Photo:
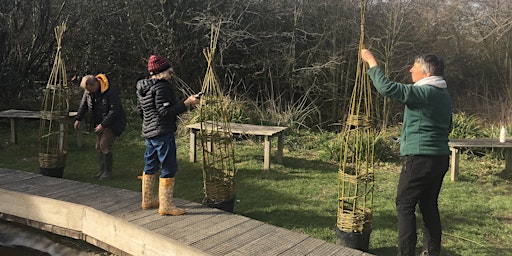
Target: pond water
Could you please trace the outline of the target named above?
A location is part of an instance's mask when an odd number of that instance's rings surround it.
[[[112,256],[113,254],[91,245],[83,241],[61,236],[48,232],[16,223],[6,221],[0,219],[0,255],[21,256],[67,256],[71,255],[76,256]]]

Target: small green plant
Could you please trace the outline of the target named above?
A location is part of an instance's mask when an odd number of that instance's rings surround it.
[[[486,133],[482,126],[482,120],[477,117],[473,115],[468,115],[463,112],[459,113],[453,114],[452,130],[449,136],[451,138],[461,139],[464,138],[478,138],[487,137]]]
[[[374,142],[374,156],[376,162],[396,162],[400,159],[399,150],[400,145],[399,140],[400,132],[399,127],[391,127],[384,131],[380,131],[375,135]],[[339,162],[341,157],[342,147],[344,144],[344,137],[340,135],[330,140],[325,145],[328,149],[330,160],[334,161]],[[349,145],[351,145],[355,142],[349,142]]]
[[[474,115],[468,115],[464,112],[453,114],[453,124],[452,131],[449,137],[452,139],[464,139],[487,138],[499,138],[500,127],[498,127],[493,124],[484,124],[484,121]],[[467,149],[462,152],[471,157],[480,157],[484,156],[488,157],[492,159],[504,159],[504,149],[497,149],[476,148],[472,149]]]
[[[379,131],[375,137],[375,158],[376,162],[384,162],[395,163],[400,161],[400,127],[390,127],[385,130]]]

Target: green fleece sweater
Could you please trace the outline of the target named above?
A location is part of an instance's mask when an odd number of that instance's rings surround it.
[[[446,84],[443,79],[439,77],[442,84],[426,84],[418,85],[421,80],[414,84],[404,84],[391,81],[387,79],[385,75],[378,66],[368,69],[369,74],[374,86],[380,94],[405,104],[400,150],[400,155],[449,155],[450,151],[448,145],[448,136],[452,127],[452,108],[451,97],[446,88]]]

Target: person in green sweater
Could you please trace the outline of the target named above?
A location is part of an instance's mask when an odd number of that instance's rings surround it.
[[[410,71],[413,84],[407,84],[390,81],[379,67],[375,58],[369,50],[363,49],[360,54],[362,60],[369,65],[368,73],[374,86],[380,94],[405,104],[403,123],[400,140],[400,154],[405,157],[398,183],[396,199],[396,208],[398,219],[398,256],[416,256],[415,252],[417,240],[415,208],[418,204],[424,222],[423,233],[423,249],[421,255],[440,255],[441,247],[441,224],[438,206],[438,198],[444,177],[448,169],[450,150],[448,145],[449,137],[452,127],[452,104],[451,97],[447,90],[447,82],[443,79],[444,69],[444,61],[434,54],[426,54],[416,57]]]

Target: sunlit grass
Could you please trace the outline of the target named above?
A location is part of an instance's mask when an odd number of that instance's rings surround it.
[[[270,171],[263,171],[263,140],[255,137],[242,138],[236,142],[236,164],[237,168],[235,213],[334,243],[337,209],[337,179],[338,163],[332,160],[334,152],[329,148],[335,135],[323,133],[302,132],[289,134],[286,140],[283,163],[279,164],[272,158]],[[443,255],[512,255],[512,176],[503,173],[504,161],[495,157],[468,156],[463,154],[461,158],[459,180],[452,183],[446,175],[439,202],[443,226]],[[69,149],[63,178],[139,191],[141,183],[136,177],[142,173],[144,144],[140,134],[140,127],[132,124],[115,144],[114,179],[109,181],[99,181],[91,176],[97,172],[96,153],[94,149],[94,134],[85,135],[85,145],[79,149],[75,144],[75,132],[69,131]],[[375,168],[375,180],[374,202],[370,252],[379,255],[396,255],[396,242],[397,238],[395,204],[396,188],[401,162],[388,163],[378,163]],[[38,122],[20,120],[19,145],[14,145],[9,142],[10,137],[9,122],[0,121],[0,168],[16,169],[35,173],[39,172],[37,155],[38,151],[37,134]],[[180,169],[176,181],[176,197],[200,203],[203,197],[201,164],[188,162],[188,138],[185,133],[177,135],[179,165]],[[419,243],[421,247],[421,230],[419,230]],[[198,160],[201,155],[198,149]]]

